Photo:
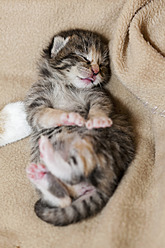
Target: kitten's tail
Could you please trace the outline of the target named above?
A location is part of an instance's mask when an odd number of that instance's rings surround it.
[[[24,138],[30,135],[31,131],[31,129],[26,120],[26,115],[25,111],[24,104],[23,102],[14,102],[16,103],[11,103],[5,106],[0,112],[0,147],[6,145],[6,144],[14,142]]]
[[[56,226],[65,226],[82,220],[86,218],[94,215],[98,213],[106,204],[109,199],[109,197],[105,194],[104,193],[97,190],[95,190],[93,194],[88,196],[83,196],[72,202],[72,204],[64,208],[56,207],[50,207],[46,205],[40,200],[36,202],[35,207],[35,211],[38,217],[42,219],[43,221],[47,222]]]

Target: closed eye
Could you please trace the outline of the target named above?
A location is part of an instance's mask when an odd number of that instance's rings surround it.
[[[88,65],[91,63],[85,56],[78,54],[78,56],[82,58],[84,60],[85,60]]]
[[[82,56],[81,56],[86,62],[89,66],[91,63],[86,57]]]

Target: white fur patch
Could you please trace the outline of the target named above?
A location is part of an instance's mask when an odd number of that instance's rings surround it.
[[[15,142],[28,136],[31,134],[31,129],[26,120],[26,115],[25,111],[24,104],[23,102],[17,102],[15,103],[11,103],[7,105],[1,110],[0,115],[0,146],[3,146],[9,143]]]

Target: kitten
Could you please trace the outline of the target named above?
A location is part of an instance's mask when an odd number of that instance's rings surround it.
[[[83,219],[96,214],[104,207],[134,156],[134,149],[132,129],[128,123],[125,116],[115,114],[114,109],[109,93],[104,87],[108,82],[110,78],[110,66],[108,44],[100,35],[89,31],[77,30],[70,30],[56,34],[50,44],[43,52],[42,58],[40,62],[40,79],[31,88],[25,100],[25,107],[27,115],[27,120],[32,129],[31,144],[32,148],[31,155],[31,163],[27,169],[27,173],[30,180],[41,193],[41,198],[35,205],[35,213],[43,220],[54,225],[66,225],[77,222]]]

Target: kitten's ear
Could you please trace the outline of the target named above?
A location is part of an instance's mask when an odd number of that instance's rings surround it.
[[[66,45],[70,38],[71,37],[67,37],[66,39],[60,36],[55,36],[57,37],[54,37],[53,43],[51,51],[51,57],[55,57],[60,50]]]

